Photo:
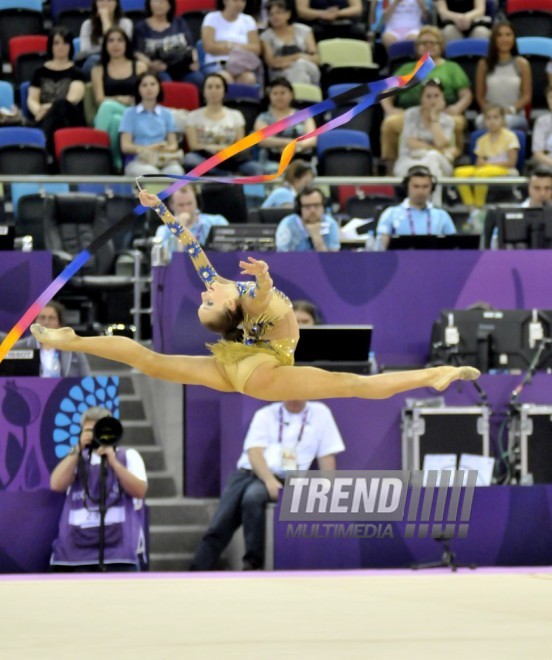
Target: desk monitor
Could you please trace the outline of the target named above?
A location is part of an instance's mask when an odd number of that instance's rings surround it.
[[[430,235],[404,235],[390,236],[388,250],[403,250],[407,249],[436,250],[467,249],[474,250],[479,249],[480,243],[480,238],[478,235],[464,234],[453,234],[444,236]]]
[[[369,356],[373,326],[367,325],[318,325],[316,326],[305,326],[300,328],[300,339],[295,352],[295,363],[330,368],[348,370],[369,371]]]
[[[40,349],[28,349],[13,349],[7,353],[5,357],[0,364],[0,376],[40,376]]]
[[[524,248],[543,249],[552,247],[552,207],[543,207],[525,208],[518,207],[514,208],[499,208],[494,211],[498,233],[498,248]]]
[[[222,225],[216,225],[211,227],[206,243],[206,249],[214,250],[223,252],[238,251],[275,251],[275,236],[277,224],[246,224]]]
[[[546,338],[550,337],[552,324],[550,315],[540,310],[442,310],[433,335],[432,359],[438,356],[444,360],[447,350],[452,354],[456,353],[460,363],[476,367],[485,373],[491,370],[525,370],[529,365],[535,352],[536,344],[531,334],[531,324],[537,322],[541,325],[542,335]],[[459,337],[458,344],[446,349],[451,342],[446,329],[452,326],[457,328]],[[549,360],[550,348],[548,344],[541,363],[541,369]]]
[[[13,225],[4,224],[0,224],[0,251],[11,251],[14,249],[15,229]]]

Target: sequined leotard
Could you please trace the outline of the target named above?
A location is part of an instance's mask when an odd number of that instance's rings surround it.
[[[221,363],[228,378],[237,391],[243,392],[245,383],[256,367],[263,363],[272,362],[276,365],[292,366],[294,362],[294,352],[299,338],[299,334],[294,323],[295,331],[291,330],[290,335],[282,337],[275,330],[278,323],[289,314],[294,315],[289,297],[274,287],[269,302],[262,314],[255,316],[245,314],[240,327],[243,331],[243,342],[221,340],[207,346],[217,360]],[[172,216],[163,203],[153,209],[183,245],[203,283],[208,287],[219,277],[196,238]],[[247,303],[247,298],[255,298],[259,289],[257,282],[235,282],[240,301]]]

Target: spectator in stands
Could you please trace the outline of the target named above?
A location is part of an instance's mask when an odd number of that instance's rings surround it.
[[[89,364],[85,355],[78,352],[65,352],[50,348],[40,343],[31,335],[16,342],[13,349],[40,349],[40,376],[47,378],[72,377],[84,377],[90,374]],[[61,303],[53,300],[45,305],[36,318],[35,322],[51,329],[56,329],[66,325],[63,318],[65,309]],[[0,333],[0,343],[6,337],[5,333]]]
[[[38,127],[42,129],[46,136],[48,150],[53,155],[53,134],[57,129],[73,126],[84,126],[85,122],[82,103],[85,91],[84,78],[83,73],[75,65],[72,59],[74,52],[72,36],[64,26],[53,28],[48,37],[47,46],[47,61],[35,71],[30,82],[27,105]]]
[[[206,74],[202,90],[205,106],[189,113],[186,128],[186,137],[190,152],[186,154],[185,161],[186,169],[192,169],[224,148],[244,137],[245,133],[245,120],[241,112],[226,107],[223,103],[227,88],[226,79],[219,73]],[[242,152],[225,161],[209,172],[215,175],[223,175],[231,171],[236,171],[245,175],[254,175],[263,173],[260,164],[251,159],[247,152]]]
[[[88,79],[92,69],[100,60],[100,53],[104,36],[111,27],[121,27],[131,40],[133,33],[133,22],[124,16],[120,0],[92,0],[91,11],[91,16],[82,23],[80,33],[80,43],[79,62],[83,60],[82,69]]]
[[[526,58],[519,56],[516,43],[516,38],[513,26],[508,21],[499,21],[493,25],[489,43],[489,49],[487,57],[480,60],[477,65],[475,90],[477,102],[482,112],[489,105],[498,105],[505,109],[506,115],[506,127],[513,129],[527,130],[528,124],[525,114],[526,106],[530,105],[532,97],[532,75],[530,65]],[[479,115],[476,120],[476,125],[481,128],[483,124],[483,115]]]
[[[145,174],[171,174],[182,175],[184,171],[181,162],[183,154],[179,146],[174,118],[170,110],[159,105],[163,98],[163,91],[159,80],[155,74],[147,72],[139,76],[136,84],[135,99],[137,105],[129,107],[124,111],[119,128],[121,139],[121,151],[126,158],[125,173],[129,176],[139,176]]]
[[[423,24],[427,17],[428,13],[425,0],[383,0],[384,7],[382,19],[385,26],[381,36],[384,47],[388,50],[390,45],[399,41],[412,40],[416,39]]]
[[[206,16],[202,24],[201,36],[205,57],[204,73],[219,73],[230,83],[256,84],[262,81],[262,63],[260,59],[261,47],[257,27],[254,19],[243,12],[245,5],[245,0],[223,0],[223,10],[210,12]]]
[[[214,517],[199,546],[191,566],[192,571],[216,570],[220,556],[239,526],[243,524],[245,551],[243,562],[243,570],[263,569],[265,553],[265,508],[267,503],[277,500],[284,481],[286,469],[309,469],[315,457],[320,470],[331,471],[336,469],[335,455],[346,449],[330,409],[324,403],[298,401],[275,402],[256,411],[246,436],[243,451],[237,465],[238,470],[230,476]],[[298,325],[315,325],[321,321],[317,307],[308,301],[300,300],[292,302]]]
[[[394,172],[395,176],[405,176],[408,170],[413,166],[420,165],[427,167],[436,178],[452,175],[453,163],[457,155],[457,150],[454,144],[454,120],[445,112],[446,104],[443,88],[438,79],[428,79],[422,85],[422,92],[419,106],[408,108],[405,113],[404,126],[400,141],[399,157],[395,164]]]
[[[425,26],[421,29],[416,42],[417,53],[419,58],[428,52],[436,66],[430,73],[428,77],[432,79],[437,79],[441,82],[446,102],[445,112],[454,119],[455,144],[459,146],[463,144],[463,137],[466,124],[464,114],[472,102],[472,93],[470,89],[470,81],[464,71],[456,62],[448,61],[443,58],[444,44],[442,37],[438,29],[432,26]],[[397,156],[399,137],[403,129],[405,109],[419,105],[422,89],[419,84],[412,88],[401,92],[396,97],[384,99],[381,104],[386,115],[381,128],[381,156],[387,163],[388,170],[391,174]],[[393,72],[394,75],[405,75],[411,72],[415,65],[415,61],[403,65]],[[395,98],[398,108],[394,106]]]
[[[291,11],[285,0],[270,0],[268,4],[268,13],[269,27],[261,33],[263,57],[269,69],[269,76],[270,80],[283,77],[293,83],[304,83],[318,85],[321,77],[319,66],[320,58],[312,30],[309,26],[298,23],[291,23]]]
[[[147,0],[145,6],[147,17],[136,24],[134,32],[134,45],[138,57],[148,66],[150,71],[156,73],[161,80],[172,80],[190,82],[200,87],[204,77],[199,70],[198,56],[191,31],[184,18],[175,16],[176,8],[176,0]]]
[[[82,414],[79,441],[55,468],[50,477],[50,486],[53,491],[67,493],[60,519],[58,535],[53,544],[50,565],[52,572],[99,572],[100,518],[99,508],[101,459],[105,456],[107,465],[104,567],[107,572],[128,572],[140,570],[140,555],[145,555],[145,543],[146,533],[143,507],[147,488],[147,477],[143,459],[135,449],[118,447],[99,443],[94,431],[97,422],[112,415],[106,408],[91,407]]]
[[[261,149],[259,158],[265,173],[273,173],[278,171],[280,160],[285,147],[298,137],[314,131],[317,127],[313,118],[307,118],[306,120],[283,130],[276,135],[263,139],[259,144]],[[296,110],[293,106],[294,92],[292,85],[286,78],[276,78],[268,85],[267,94],[269,103],[267,111],[260,114],[255,121],[254,129],[259,130],[295,114]],[[305,158],[310,158],[314,155],[313,151],[316,146],[316,136],[299,142],[295,145],[295,154],[301,155]]]
[[[438,25],[442,31],[445,43],[467,37],[481,39],[488,39],[490,33],[491,17],[486,16],[486,0],[435,0],[435,7],[437,11]]]
[[[119,143],[119,125],[125,109],[135,103],[134,97],[138,75],[143,73],[148,69],[143,62],[138,62],[134,57],[131,42],[122,28],[116,27],[107,31],[102,45],[100,64],[94,67],[91,74],[94,96],[98,110],[94,119],[94,128],[108,132],[110,139],[111,149],[114,166],[119,171],[122,167],[122,160]]]
[[[454,175],[461,178],[472,177],[500,177],[518,175],[519,173],[515,166],[517,162],[520,146],[517,134],[505,128],[505,113],[503,108],[499,106],[488,105],[484,112],[486,132],[476,141],[474,152],[477,157],[475,165],[463,166],[455,169]],[[459,184],[458,189],[463,202],[471,211],[480,210],[484,207],[487,196],[488,186],[480,185],[472,186]]]
[[[366,40],[366,26],[361,23],[363,8],[361,0],[296,0],[296,9],[299,19],[312,27],[316,41],[334,38],[353,38]]]
[[[550,111],[542,115],[537,118],[533,127],[532,142],[532,152],[534,160],[540,165],[552,168],[552,83],[548,86],[546,96],[548,105]]]
[[[205,246],[208,237],[212,226],[229,225],[228,220],[220,214],[208,214],[200,212],[195,188],[189,184],[174,192],[168,205],[175,218],[192,233],[201,246]],[[163,223],[156,231],[156,238],[161,239],[163,248],[166,252],[168,261],[172,257],[172,253],[176,251],[183,251],[183,247],[174,233]]]
[[[293,252],[316,251],[320,252],[335,251],[340,250],[339,229],[338,224],[334,218],[325,212],[325,200],[322,192],[319,188],[305,187],[298,193],[295,212],[283,218],[278,225],[275,238],[277,251],[286,252]]]
[[[284,182],[281,186],[274,188],[267,198],[263,201],[262,208],[293,207],[299,190],[312,184],[314,177],[314,172],[312,166],[305,161],[299,159],[291,162],[284,172]]]
[[[403,184],[406,191],[406,197],[400,205],[386,208],[380,216],[377,227],[377,236],[382,249],[387,249],[391,236],[398,235],[449,235],[457,233],[452,219],[446,211],[433,205],[430,201],[433,189],[437,183],[435,178],[427,167],[414,166],[406,174]]]
[[[313,303],[307,300],[292,300],[292,307],[299,326],[305,326],[318,325],[322,323],[322,319],[321,314],[317,306]]]

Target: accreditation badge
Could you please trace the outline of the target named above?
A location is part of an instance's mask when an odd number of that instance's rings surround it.
[[[282,447],[281,466],[281,471],[293,471],[298,469],[297,464],[297,457],[295,448],[291,447]]]

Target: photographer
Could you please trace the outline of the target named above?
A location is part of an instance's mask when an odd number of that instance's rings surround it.
[[[57,572],[97,572],[103,569],[107,571],[140,571],[139,556],[145,549],[145,538],[143,500],[147,491],[147,477],[143,461],[137,450],[114,447],[123,429],[106,408],[94,407],[85,411],[82,416],[79,442],[56,467],[50,476],[50,487],[57,492],[66,492],[66,499],[60,520],[58,536],[52,545],[51,570]],[[106,466],[105,489],[105,506],[104,567],[100,566],[100,543],[101,519],[100,510],[102,461]],[[112,423],[106,423],[109,433],[101,432],[97,422],[109,417]]]

